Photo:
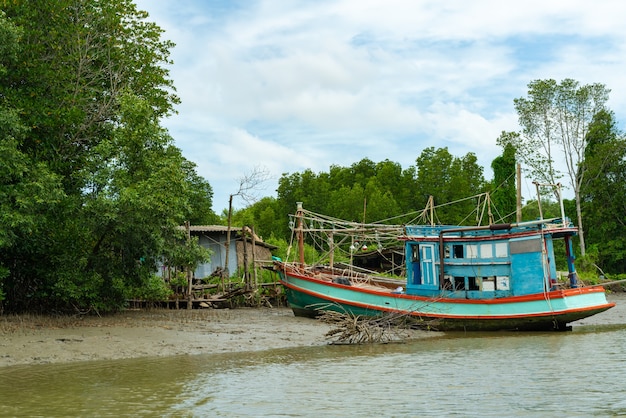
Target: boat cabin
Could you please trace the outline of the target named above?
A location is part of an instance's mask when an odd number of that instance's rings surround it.
[[[557,284],[557,271],[554,254],[555,240],[564,242],[571,286],[575,288],[577,283],[571,239],[578,231],[567,220],[564,224],[559,218],[515,224],[501,224],[479,227],[435,226],[405,226],[406,273],[406,293],[414,295],[474,299],[486,299],[535,294],[554,289]]]

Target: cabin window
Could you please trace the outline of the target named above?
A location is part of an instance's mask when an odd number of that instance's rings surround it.
[[[487,243],[489,244],[481,244],[480,247],[480,254],[481,258],[492,258],[493,256],[493,247],[491,243]]]
[[[454,277],[454,289],[457,290],[465,290],[465,281],[464,277]]]
[[[464,258],[464,250],[463,245],[458,244],[454,244],[456,245],[453,245],[453,257],[456,258]]]
[[[444,248],[444,258],[450,258],[450,246],[448,245],[447,244]]]
[[[467,245],[467,258],[477,258],[478,256],[478,246],[474,244],[469,244],[471,245]]]
[[[496,276],[496,286],[497,290],[509,290],[510,288],[509,277],[507,276]]]
[[[468,290],[472,291],[473,290],[480,290],[480,283],[481,279],[480,278],[472,277],[468,277]]]
[[[539,238],[529,238],[531,239],[526,239],[512,240],[510,246],[511,254],[519,254],[535,252],[541,252],[543,248],[543,241]]]
[[[445,290],[452,290],[453,288],[453,278],[450,276],[445,276],[444,280],[442,284],[442,288]]]
[[[411,254],[412,262],[419,262],[419,246],[417,245],[412,245],[411,248]]]
[[[508,257],[508,246],[506,242],[497,242],[499,243],[495,243],[495,249],[496,257],[502,258],[504,257]]]
[[[493,277],[484,277],[482,280],[482,290],[485,291],[495,291],[495,278]]]

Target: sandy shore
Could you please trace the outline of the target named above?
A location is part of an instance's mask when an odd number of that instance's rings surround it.
[[[30,316],[0,316],[0,367],[22,364],[37,364],[92,360],[100,360],[186,354],[204,354],[259,350],[328,344],[325,334],[331,327],[317,320],[295,317],[289,308],[243,308],[216,310],[162,310],[128,311],[108,317],[58,318]]]

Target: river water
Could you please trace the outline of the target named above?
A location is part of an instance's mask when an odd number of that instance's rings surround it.
[[[0,416],[83,417],[101,416],[168,417],[339,417],[518,416],[577,417],[626,415],[626,296],[612,296],[618,305],[609,311],[575,324],[573,331],[558,333],[454,333],[404,344],[352,346],[323,346],[249,353],[190,356],[6,367],[0,369]]]

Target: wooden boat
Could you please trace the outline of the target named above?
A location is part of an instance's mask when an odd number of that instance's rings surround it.
[[[341,269],[333,267],[332,258],[329,266],[306,266],[300,250],[300,260],[292,262],[275,259],[275,266],[294,314],[298,316],[315,316],[325,309],[358,315],[373,316],[389,314],[400,315],[419,321],[426,321],[436,330],[571,330],[570,323],[606,310],[615,305],[607,302],[603,286],[583,286],[578,279],[574,265],[572,238],[578,231],[565,217],[509,224],[465,227],[461,226],[425,225],[405,226],[396,238],[404,243],[406,280],[392,279],[359,272],[351,268]],[[302,251],[304,231],[313,230],[300,203],[293,227]],[[555,245],[563,245],[568,268],[568,282],[559,281],[555,260]],[[363,233],[363,226],[354,224],[342,231],[357,235]],[[378,224],[373,227],[378,235],[392,231],[391,227]],[[336,230],[337,220],[331,223]]]

